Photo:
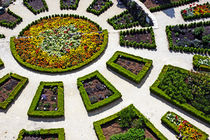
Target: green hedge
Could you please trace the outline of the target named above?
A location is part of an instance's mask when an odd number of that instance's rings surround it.
[[[42,1],[44,7],[41,8],[37,10],[35,9],[31,6],[30,6],[29,2],[33,0],[23,0],[23,4],[34,14],[36,15],[42,12],[47,11],[48,11],[48,7],[46,2],[47,1],[43,0]]]
[[[64,92],[63,83],[61,82],[40,82],[40,84],[38,88],[31,104],[27,114],[29,115],[27,116],[34,117],[52,117],[52,118],[56,117],[60,117],[64,116]],[[57,104],[57,106],[58,110],[54,111],[40,111],[36,110],[36,108],[39,102],[44,86],[58,86]]]
[[[0,59],[0,67],[3,67],[4,65],[3,61]]]
[[[5,35],[4,34],[0,34],[0,39],[3,38],[5,38]]]
[[[167,116],[167,114],[171,113],[175,115],[176,115],[183,120],[186,120],[184,119],[178,115],[173,112],[168,112],[161,118],[161,122],[171,129],[172,129],[178,136],[180,132],[179,131],[177,126],[173,123],[168,120],[166,116]],[[202,133],[203,137],[200,137],[202,138],[198,140],[207,140],[209,135],[201,130],[195,126],[193,124],[189,123],[190,124],[201,133]]]
[[[110,82],[103,77],[103,75],[102,75],[97,71],[95,71],[85,76],[81,77],[77,79],[77,86],[80,92],[80,94],[82,98],[82,99],[87,111],[91,111],[97,109],[110,103],[120,98],[121,98],[122,95],[121,94]],[[90,79],[94,78],[92,77],[97,77],[107,88],[113,92],[113,95],[112,95],[105,99],[96,103],[92,104],[91,103],[87,93],[83,85],[83,81]]]
[[[196,22],[188,24],[183,24],[166,26],[166,31],[167,37],[169,44],[169,49],[174,51],[177,52],[195,53],[206,54],[210,54],[210,49],[206,49],[202,48],[191,47],[177,46],[173,44],[172,35],[172,33],[171,28],[175,26],[179,26],[181,29],[188,28],[194,28],[204,26],[208,26],[210,25],[210,21],[205,21],[207,22],[197,22],[196,24]]]
[[[193,58],[193,67],[197,70],[205,71],[210,72],[210,66],[200,64],[199,61],[199,60],[203,60],[208,58],[209,60],[210,58],[208,56],[194,55]]]
[[[49,134],[54,135],[52,134],[58,135],[58,140],[65,140],[65,135],[64,128],[58,128],[56,129],[45,129],[30,131],[28,131],[24,129],[22,129],[19,133],[17,140],[23,140],[25,134],[26,135],[37,135],[35,136],[43,135],[47,135]]]
[[[128,108],[132,108],[132,110],[136,113],[138,117],[142,117],[146,125],[146,127],[147,127],[153,132],[154,132],[155,135],[158,139],[163,140],[167,140],[167,138],[157,129],[155,127],[146,117],[135,108],[133,104],[130,105],[119,112],[112,115],[108,117],[101,120],[97,121],[93,123],[95,131],[99,140],[105,140],[105,136],[103,135],[103,131],[101,127],[101,125],[103,125],[109,122],[118,118],[119,118],[119,113],[122,111],[127,109]]]
[[[96,3],[96,2],[100,0],[94,0],[87,9],[86,11],[94,14],[98,16],[103,13],[109,8],[113,5],[113,2],[108,0],[109,1],[106,1],[104,6],[101,6],[103,7],[99,10],[96,10],[92,8]]]
[[[142,80],[146,75],[152,66],[152,60],[147,59],[137,56],[136,56],[126,53],[118,51],[107,61],[106,65],[108,65],[106,66],[112,69],[116,72],[136,83],[140,83]],[[141,62],[145,63],[145,65],[140,72],[136,75],[130,71],[115,63],[115,61],[120,57],[122,57],[134,60],[134,61]]]
[[[0,102],[0,108],[5,110],[18,95],[25,87],[26,86],[28,82],[28,78],[24,77],[21,76],[13,73],[10,73],[6,75],[0,79],[0,85],[1,85],[9,79],[7,78],[10,78],[11,77],[16,79],[20,81],[19,82],[13,90],[9,95],[7,99],[3,102]]]
[[[5,20],[0,20],[0,26],[1,26],[12,29],[16,27],[16,25],[22,22],[22,18],[14,13],[9,9],[8,9],[7,13],[12,16],[16,18],[16,21],[14,22],[8,22]]]
[[[150,90],[152,93],[157,95],[178,107],[179,107],[187,112],[200,119],[210,124],[210,116],[208,116],[203,112],[198,110],[192,106],[186,103],[182,103],[182,104],[179,102],[173,99],[169,96],[163,91],[159,88],[158,87],[160,83],[163,79],[166,72],[169,67],[173,67],[179,69],[184,73],[188,73],[189,71],[186,70],[181,68],[170,65],[165,65],[162,70],[161,73],[160,73],[158,78],[153,84],[150,88]]]
[[[71,9],[72,10],[76,10],[78,6],[80,0],[75,0],[75,4],[74,5],[70,5],[70,6],[64,4],[64,0],[60,0],[60,9],[63,10],[67,10]]]
[[[152,28],[148,28],[144,29],[133,29],[124,31],[120,31],[120,45],[123,46],[130,46],[136,48],[143,48],[152,49],[156,49],[156,46],[154,33]],[[141,43],[139,43],[135,41],[132,41],[124,40],[124,36],[127,35],[143,34],[145,34],[146,33],[150,33],[151,35],[152,40],[152,44],[148,43],[139,42]]]

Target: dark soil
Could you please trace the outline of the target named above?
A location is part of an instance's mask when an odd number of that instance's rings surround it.
[[[37,108],[36,106],[36,110],[43,111],[56,111],[57,109],[57,98],[58,90],[57,86],[49,87],[46,86],[42,91],[42,92]]]
[[[68,6],[75,5],[76,4],[76,0],[63,0],[63,4]]]
[[[151,8],[156,7],[162,5],[168,4],[171,2],[168,0],[141,0],[145,5],[148,9]],[[179,1],[181,0],[172,0],[170,1],[175,2]]]
[[[124,14],[122,17],[118,17],[117,20],[116,18],[114,23],[117,25],[117,24],[124,25],[122,24],[127,24],[135,22],[135,21],[131,14],[127,13],[128,14]]]
[[[92,9],[94,9],[98,11],[103,7],[101,6],[105,6],[106,2],[108,2],[108,0],[99,0],[93,5]]]
[[[140,62],[126,58],[122,57],[119,57],[116,61],[115,63],[130,71],[136,75],[141,71],[145,64],[146,63]]]
[[[54,134],[50,134],[46,135],[37,135],[39,136],[35,135],[25,135],[23,139],[24,140],[58,140],[58,135]]]
[[[31,6],[32,6],[33,9],[38,10],[44,7],[44,5],[42,1],[43,0],[32,0],[34,1],[30,1],[27,3]]]
[[[152,38],[150,33],[144,33],[146,34],[141,34],[127,35],[124,36],[124,40],[133,41],[137,42],[138,43],[142,42],[147,43],[151,43],[152,45]]]
[[[8,13],[8,12],[3,13],[5,14],[0,15],[0,21],[4,20],[5,21],[9,23],[10,22],[15,22],[17,19],[13,16],[9,14]]]
[[[20,81],[12,77],[10,77],[9,79],[8,77],[8,81],[7,79],[2,85],[1,83],[0,90],[0,102],[4,102],[9,96],[12,91],[13,91]]]
[[[144,129],[145,133],[145,138],[152,138],[152,140],[157,140],[159,139],[155,136],[154,131],[153,133],[150,129],[146,128]]]
[[[84,82],[83,84],[85,89],[92,104],[93,104],[100,101],[105,99],[106,98],[107,98],[113,94],[113,92],[106,87],[97,77],[95,77],[89,80]]]

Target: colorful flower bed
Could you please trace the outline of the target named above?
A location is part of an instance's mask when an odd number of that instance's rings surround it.
[[[210,70],[210,58],[208,56],[194,55],[193,58],[193,65],[196,70],[207,71],[209,72]]]
[[[198,5],[194,6],[196,4],[191,5],[190,6],[190,7],[185,9],[181,11],[181,14],[185,21],[186,20],[190,20],[200,18],[206,18],[210,16],[210,6],[208,2],[207,3],[200,5],[197,4]]]
[[[45,17],[33,22],[20,32],[19,38],[11,38],[10,46],[12,51],[13,55],[19,63],[27,67],[31,68],[35,70],[47,72],[61,72],[68,71],[79,68],[97,58],[103,51],[107,45],[108,39],[108,34],[107,30],[101,31],[101,27],[97,24],[84,17],[80,17],[76,15],[52,15],[54,16]]]
[[[183,138],[181,139],[192,140],[207,140],[208,138],[208,134],[207,134],[184,119],[178,115],[172,112],[167,112],[161,119],[162,122],[174,131],[176,132],[178,140],[179,139]]]
[[[48,11],[48,7],[45,0],[24,0],[23,3],[31,12],[35,14],[35,15],[45,11]]]

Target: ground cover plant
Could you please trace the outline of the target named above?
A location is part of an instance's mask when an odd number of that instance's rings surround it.
[[[65,140],[65,133],[63,128],[55,128],[57,129],[53,128],[55,129],[44,129],[38,130],[28,131],[24,129],[22,129],[19,133],[17,140]]]
[[[76,10],[78,6],[80,0],[60,0],[60,9],[62,10],[66,10],[71,9],[72,10]]]
[[[191,5],[189,6],[191,7],[182,10],[181,12],[182,18],[183,16],[184,20],[189,20],[201,18],[205,18],[210,17],[210,6],[208,2],[203,4],[198,5],[198,3],[195,7],[195,4]]]
[[[80,92],[82,99],[87,111],[91,111],[106,105],[120,98],[121,98],[121,93],[107,80],[97,71],[95,71],[85,76],[81,77],[77,79],[77,86]]]
[[[172,26],[168,26],[166,27],[166,31],[169,43],[169,48],[170,50],[183,52],[190,53],[188,52],[195,53],[208,54],[210,51],[209,47],[210,43],[210,25],[209,27],[210,22],[208,21],[206,22],[202,22],[187,24],[183,24]]]
[[[0,67],[4,66],[4,64],[2,60],[0,58]]]
[[[9,9],[7,10],[2,14],[0,16],[0,26],[1,26],[12,29],[16,27],[16,25],[20,23],[21,21],[22,23],[22,18],[14,13]]]
[[[130,140],[166,140],[167,138],[159,131],[155,128],[151,122],[132,105],[130,105],[119,112],[115,114],[101,120],[94,122],[94,128],[96,133],[99,140],[119,140],[123,139]]]
[[[3,38],[5,38],[5,35],[4,34],[0,34],[0,39]]]
[[[28,111],[28,115],[32,117],[59,117],[64,116],[64,94],[63,83],[61,82],[41,82],[34,97],[30,107]]]
[[[35,15],[45,11],[48,11],[48,7],[45,0],[24,0],[23,3],[31,12],[35,14]]]
[[[10,73],[6,75],[0,79],[0,108],[5,110],[18,95],[24,88],[26,85],[28,81],[28,79],[19,75],[12,73]]]
[[[124,31],[120,31],[120,45],[123,46],[138,48],[157,49],[156,48],[155,39],[153,30],[152,28],[149,28],[145,29],[133,29]]]
[[[191,71],[188,71],[184,69],[177,67],[169,65],[165,65],[160,74],[158,78],[155,82],[150,88],[151,92],[163,98],[181,108],[195,116],[207,122],[208,123],[210,123],[210,86],[209,88],[210,77],[208,74],[204,73],[199,73]]]
[[[163,123],[171,129],[177,134],[177,138],[179,139],[194,140],[207,140],[208,138],[208,134],[207,134],[195,126],[190,123],[189,122],[178,115],[172,112],[167,112],[161,119],[162,123]]]
[[[204,71],[208,71],[209,73],[210,69],[210,58],[208,56],[194,55],[193,58],[193,67],[197,70]]]
[[[87,13],[88,12],[92,13],[98,16],[104,12],[113,5],[113,2],[109,0],[93,0],[93,1],[87,9]]]
[[[118,51],[107,61],[106,66],[107,64],[107,68],[108,67],[115,71],[121,75],[139,84],[146,75],[152,66],[152,60],[147,59],[137,56],[136,56],[126,53]]]
[[[108,39],[108,30],[102,30],[100,26],[87,18],[76,15],[62,15],[55,15],[42,18],[33,22],[21,31],[18,38],[11,37],[10,46],[12,53],[15,58],[20,64],[32,69],[45,72],[61,72],[70,71],[81,67],[89,63],[95,59],[103,52],[107,45]]]

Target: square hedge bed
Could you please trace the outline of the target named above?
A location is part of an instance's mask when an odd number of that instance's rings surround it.
[[[64,92],[63,83],[61,82],[40,82],[40,84],[37,90],[30,107],[28,111],[28,116],[33,117],[41,117],[45,118],[46,117],[52,118],[56,117],[60,117],[64,116]]]
[[[118,51],[108,60],[106,64],[107,66],[108,67],[112,69],[118,73],[136,83],[140,83],[142,80],[146,75],[152,66],[152,60],[146,59],[138,56],[134,56],[134,55]],[[131,61],[136,63],[134,64],[136,65],[134,66],[139,66],[134,70],[138,70],[136,69],[141,66],[136,64],[140,64],[144,64],[143,65],[139,71],[138,74],[136,74],[120,65],[116,63],[119,58],[123,58]],[[131,65],[135,65],[130,62],[129,63]],[[133,70],[132,68],[131,70]]]
[[[122,97],[121,93],[108,81],[108,80],[104,78],[102,74],[101,74],[97,71],[95,71],[83,77],[78,78],[77,81],[77,85],[81,95],[82,99],[87,111],[91,111],[97,109],[110,103]],[[92,85],[96,83],[99,83],[95,85]],[[94,79],[96,81],[93,83]],[[93,94],[96,93],[97,93],[97,95]],[[91,87],[88,87],[89,86]]]
[[[28,78],[24,77],[21,76],[13,73],[10,73],[6,75],[0,79],[0,89],[1,87],[0,92],[1,92],[0,97],[1,97],[0,108],[5,110],[18,95],[25,87],[26,86],[28,82]],[[6,100],[5,98],[6,95]]]
[[[202,73],[198,73],[190,71],[177,67],[170,65],[165,65],[160,73],[158,78],[155,82],[150,88],[150,91],[155,94],[161,97],[171,103],[193,115],[206,122],[210,125],[210,90],[209,83],[210,77],[208,74]]]
[[[80,0],[60,0],[60,9],[63,10],[67,10],[71,9],[72,10],[76,10],[78,6]]]
[[[107,138],[108,137],[104,135],[104,133],[103,129],[106,127],[110,127],[110,125],[114,125],[113,126],[118,128],[118,127],[122,130],[126,130],[121,133],[120,132],[116,134],[116,132],[111,135],[109,133],[110,139],[110,140],[114,140],[119,139],[126,138],[130,140],[142,139],[143,140],[145,139],[145,134],[149,132],[150,134],[150,136],[154,137],[156,139],[163,140],[167,140],[167,138],[157,129],[154,126],[148,119],[135,108],[133,104],[130,105],[119,112],[115,114],[101,120],[97,121],[93,123],[95,131],[99,140],[106,140]],[[147,137],[146,136],[147,140],[151,140]],[[115,125],[112,124],[115,123]]]
[[[208,56],[194,55],[193,58],[193,67],[197,70],[210,72],[210,58]]]
[[[34,14],[35,14],[35,15],[45,11],[48,11],[48,7],[46,1],[44,0],[23,0],[23,4]]]
[[[0,58],[0,67],[4,66],[4,64],[2,60]]]
[[[24,129],[22,129],[19,133],[17,140],[22,140],[26,137],[30,138],[28,139],[34,139],[32,138],[36,139],[40,138],[40,137],[44,139],[51,138],[51,139],[56,138],[59,140],[65,140],[65,135],[64,128],[58,128],[56,129],[45,129],[30,131],[28,131]]]
[[[207,134],[201,130],[184,119],[178,115],[173,112],[168,112],[161,118],[161,122],[171,129],[177,134],[177,139],[179,135],[180,136],[184,137],[187,140],[207,140],[208,138],[208,134]]]

